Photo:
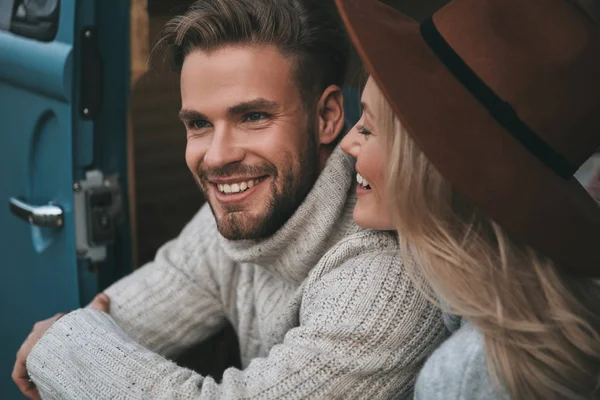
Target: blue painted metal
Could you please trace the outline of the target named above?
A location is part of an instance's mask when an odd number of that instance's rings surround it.
[[[72,44],[57,42],[45,43],[21,37],[8,33],[2,33],[2,39],[0,43],[0,80],[9,82],[13,85],[67,102],[71,100],[72,66]]]
[[[83,178],[85,168],[97,168],[108,174],[117,173],[126,178],[126,114],[128,94],[129,49],[128,28],[129,2],[117,0],[61,0],[59,29],[54,41],[46,43],[20,37],[7,32],[0,31],[0,252],[2,258],[0,268],[0,399],[22,399],[10,377],[16,352],[35,322],[49,317],[56,313],[75,309],[87,303],[99,289],[130,270],[130,241],[127,223],[121,228],[116,250],[111,248],[108,262],[101,267],[102,284],[98,280],[98,275],[89,271],[87,263],[76,261],[72,182]],[[118,63],[111,68],[111,79],[117,79],[117,86],[107,85],[108,98],[119,99],[115,107],[107,107],[96,122],[82,120],[79,111],[79,90],[82,77],[79,68],[81,28],[95,24],[100,32],[104,29],[104,41],[115,40],[114,32],[121,36],[114,49],[104,44],[105,58]],[[22,196],[37,203],[53,201],[64,209],[64,226],[58,230],[36,228],[10,214],[7,203],[11,196]],[[98,9],[104,15],[96,19]]]

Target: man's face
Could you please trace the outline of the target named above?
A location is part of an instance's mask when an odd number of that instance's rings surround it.
[[[212,52],[196,51],[186,56],[181,75],[182,110],[180,116],[186,126],[187,134],[186,163],[205,194],[216,219],[218,228],[222,235],[230,240],[257,239],[269,236],[279,229],[291,216],[310,190],[320,172],[315,121],[304,106],[292,73],[291,60],[283,56],[274,46],[227,46]]]

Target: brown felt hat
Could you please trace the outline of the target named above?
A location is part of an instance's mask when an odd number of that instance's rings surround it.
[[[553,260],[567,272],[581,276],[600,277],[600,208],[572,175],[600,145],[600,39],[597,26],[577,7],[565,0],[454,0],[420,24],[377,0],[335,0],[351,37],[366,66],[401,121],[426,156],[456,189],[507,230],[514,238],[530,245]]]

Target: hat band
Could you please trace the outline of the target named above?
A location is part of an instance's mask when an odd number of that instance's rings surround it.
[[[501,125],[532,154],[561,177],[567,180],[571,178],[577,169],[551,147],[520,119],[510,104],[502,99],[482,80],[474,72],[460,57],[445,40],[436,28],[432,17],[428,17],[420,26],[421,35],[425,41],[438,58],[464,87],[476,98],[481,105],[487,109],[497,122]]]

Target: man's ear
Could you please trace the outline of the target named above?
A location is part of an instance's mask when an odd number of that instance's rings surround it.
[[[325,89],[317,106],[317,110],[319,141],[320,145],[326,145],[330,144],[336,140],[342,132],[345,123],[344,104],[344,100],[342,91],[340,87],[336,85],[331,85]]]

